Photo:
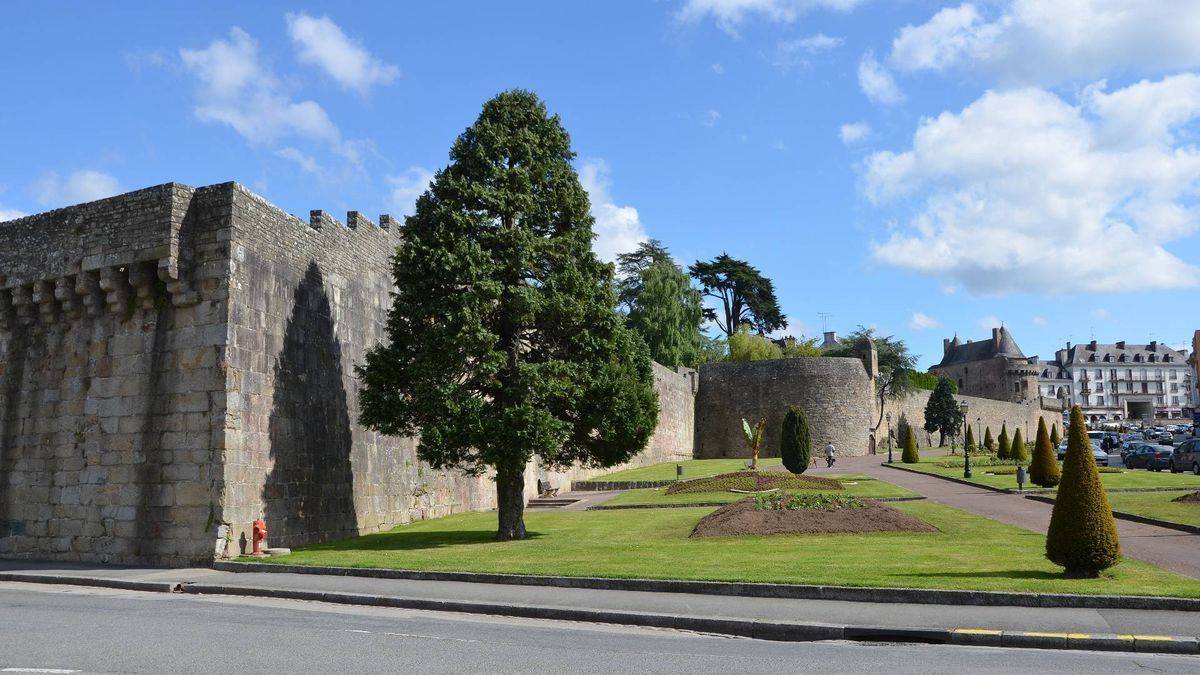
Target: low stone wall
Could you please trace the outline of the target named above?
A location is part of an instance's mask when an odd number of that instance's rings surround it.
[[[1007,425],[1010,437],[1018,427],[1027,441],[1035,440],[1039,418],[1044,418],[1049,429],[1053,423],[1061,421],[1061,410],[1054,407],[1056,401],[1039,399],[1032,403],[1014,403],[970,396],[955,395],[956,401],[967,401],[969,420],[981,443],[983,430],[990,428],[994,438],[998,436],[1003,425]],[[939,434],[925,432],[923,428],[925,422],[924,411],[932,391],[919,390],[898,401],[888,401],[884,408],[885,415],[890,414],[893,432],[898,440],[898,429],[901,423],[911,424],[915,430],[919,447],[929,447],[938,445]],[[877,436],[881,449],[886,448],[886,419]],[[955,442],[961,446],[962,440],[961,435]]]

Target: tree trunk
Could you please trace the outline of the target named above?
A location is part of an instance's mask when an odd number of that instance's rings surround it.
[[[946,435],[944,430],[939,429],[939,447],[945,447],[945,437]]]
[[[524,501],[524,467],[497,467],[496,477],[498,512],[498,523],[497,540],[503,541],[525,539],[527,534],[523,519]]]

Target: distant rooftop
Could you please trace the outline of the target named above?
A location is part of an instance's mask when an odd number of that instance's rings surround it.
[[[1008,358],[1027,359],[1006,327],[993,328],[991,339],[976,341],[961,342],[956,334],[952,339],[944,340],[944,355],[942,361],[934,367],[988,360],[998,356]]]

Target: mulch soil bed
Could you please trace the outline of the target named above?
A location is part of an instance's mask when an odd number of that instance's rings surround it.
[[[676,483],[667,490],[666,494],[672,494],[698,492],[716,492],[733,490],[758,491],[773,489],[795,489],[840,490],[845,489],[838,480],[819,476],[795,475],[788,472],[741,471],[705,478],[700,478]]]
[[[1200,504],[1200,491],[1190,493],[1176,498],[1172,501],[1176,502]]]
[[[725,506],[704,517],[696,526],[690,537],[795,534],[847,534],[885,532],[938,532],[937,528],[917,518],[891,507],[872,500],[864,500],[867,506],[853,508],[789,510],[756,509],[754,499],[746,499]]]

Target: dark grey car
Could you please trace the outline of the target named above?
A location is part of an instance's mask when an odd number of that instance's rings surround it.
[[[1169,462],[1169,468],[1173,473],[1177,473],[1190,470],[1196,475],[1200,475],[1200,439],[1192,438],[1181,443],[1175,447]]]

